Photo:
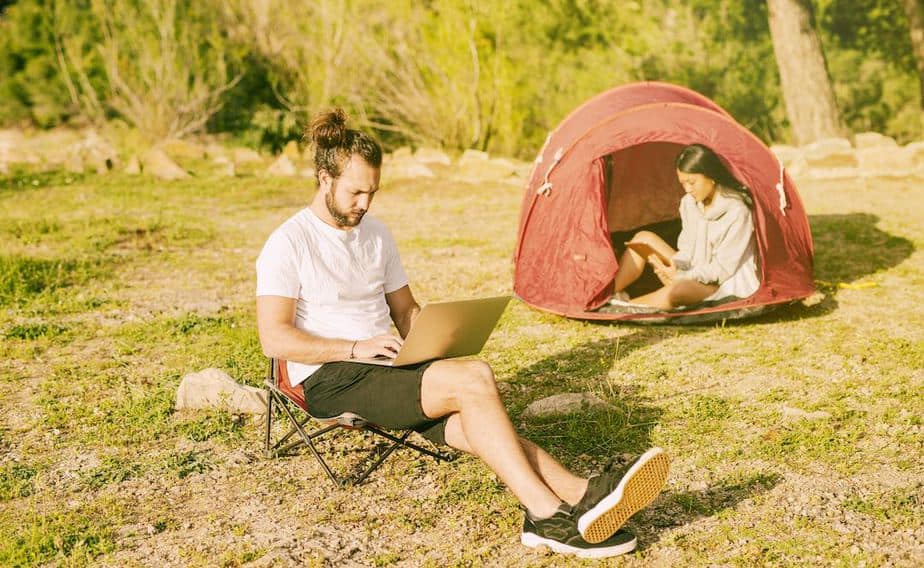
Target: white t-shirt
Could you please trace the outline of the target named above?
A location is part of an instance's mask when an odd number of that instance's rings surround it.
[[[367,213],[358,225],[350,230],[339,230],[325,223],[309,208],[305,208],[286,221],[271,234],[256,262],[257,278],[256,296],[279,296],[297,299],[295,321],[297,328],[321,337],[360,340],[390,332],[392,323],[385,295],[404,287],[408,282],[394,239],[385,225]],[[319,368],[320,364],[305,364],[288,361],[288,375],[293,386],[299,384]]]

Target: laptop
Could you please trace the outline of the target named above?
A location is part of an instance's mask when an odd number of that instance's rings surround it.
[[[423,307],[395,358],[381,357],[369,359],[354,359],[350,362],[400,367],[433,360],[473,355],[479,353],[489,337],[510,300],[510,296],[495,297],[457,301],[430,303]]]

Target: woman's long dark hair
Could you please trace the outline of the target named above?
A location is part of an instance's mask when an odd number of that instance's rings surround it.
[[[699,144],[693,144],[685,147],[678,155],[675,162],[676,169],[684,173],[701,174],[712,179],[718,184],[723,187],[736,192],[749,207],[754,205],[749,190],[732,175],[713,151],[705,145]]]

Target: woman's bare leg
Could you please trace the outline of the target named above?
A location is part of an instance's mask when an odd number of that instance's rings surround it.
[[[648,294],[634,298],[630,302],[653,306],[663,309],[671,309],[675,307],[694,304],[703,300],[715,292],[719,286],[703,284],[693,280],[681,279]]]
[[[614,281],[614,292],[621,292],[639,278],[644,270],[647,260],[630,248],[626,248],[620,259],[618,269]],[[655,233],[648,231],[641,231],[630,239],[634,242],[642,242],[647,244],[666,259],[672,258],[677,252]]]

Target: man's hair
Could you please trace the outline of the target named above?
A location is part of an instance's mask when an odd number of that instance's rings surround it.
[[[358,130],[346,128],[347,116],[342,108],[337,107],[317,115],[306,130],[305,134],[315,145],[314,159],[316,174],[325,171],[333,178],[337,178],[341,175],[343,167],[353,154],[357,154],[370,166],[380,169],[382,160],[382,149],[378,142],[367,134]]]

